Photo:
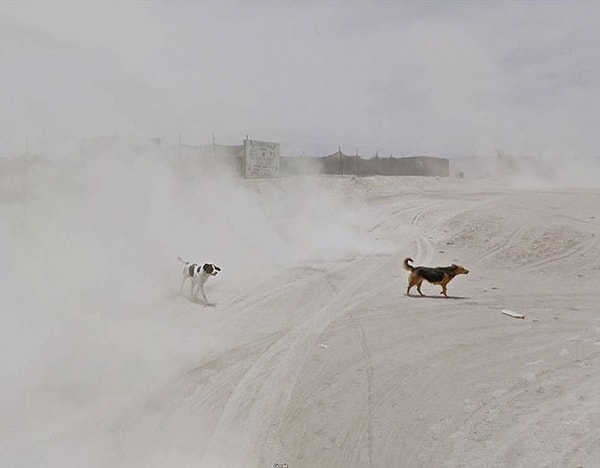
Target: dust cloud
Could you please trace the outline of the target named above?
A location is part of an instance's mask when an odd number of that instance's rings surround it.
[[[522,157],[500,153],[495,156],[462,157],[453,159],[451,163],[452,175],[472,179],[490,180],[492,183],[501,182],[504,186],[522,189],[561,188],[584,189],[600,188],[600,159],[591,157],[584,157],[566,156],[562,158],[523,156]]]
[[[125,160],[68,160],[60,163],[52,182],[29,171],[28,198],[4,200],[0,206],[0,243],[2,287],[1,367],[2,389],[3,436],[18,446],[21,437],[41,437],[70,425],[77,420],[139,392],[146,395],[195,362],[215,345],[207,331],[195,329],[197,314],[223,314],[222,307],[206,309],[187,300],[188,288],[179,296],[182,266],[177,260],[178,255],[191,262],[211,261],[222,267],[222,274],[205,285],[209,300],[219,303],[221,296],[241,295],[285,269],[313,262],[334,262],[375,248],[359,234],[358,226],[368,214],[358,203],[347,204],[326,179],[303,177],[279,180],[245,181],[228,171],[209,169],[192,177],[170,162],[159,158]],[[36,466],[35,460],[20,462],[8,459],[10,465]],[[57,467],[64,454],[57,456]]]

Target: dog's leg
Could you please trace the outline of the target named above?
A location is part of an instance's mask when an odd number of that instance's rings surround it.
[[[183,289],[186,279],[186,278],[187,277],[183,276],[180,288],[180,295],[183,294]]]
[[[198,290],[201,294],[205,304],[209,304],[204,291],[204,286],[208,278],[209,277],[204,276],[200,278],[199,279],[196,294],[198,294]]]
[[[447,285],[449,281],[444,281],[441,283],[440,284],[442,288],[442,292],[439,294],[443,294],[445,297],[449,297],[447,295]]]
[[[425,296],[423,292],[422,294],[421,287],[423,280],[421,279],[420,278],[417,282],[417,289],[418,293],[422,296]]]
[[[410,275],[407,288],[406,294],[409,295],[410,295],[410,291],[417,283],[418,278],[413,275]]]
[[[198,288],[200,291],[202,295],[202,297],[205,303],[208,304],[208,300],[207,299],[204,291],[203,284],[200,284]]]

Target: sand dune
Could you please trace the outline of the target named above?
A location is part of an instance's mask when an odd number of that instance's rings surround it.
[[[155,167],[99,184],[100,177],[78,196],[2,205],[3,323],[1,465],[28,467],[268,467],[285,462],[291,467],[468,467],[597,466],[600,462],[600,323],[597,284],[600,273],[600,190],[556,186],[518,187],[502,181],[408,177],[372,178],[307,177],[243,182],[221,177],[183,185]],[[464,264],[471,272],[449,283],[449,300],[439,295],[440,287],[424,284],[427,297],[407,297],[403,259],[408,256],[423,265]],[[221,264],[224,273],[206,284],[206,293],[218,307],[204,307],[178,295],[180,268],[176,255]],[[504,308],[525,314],[522,321],[502,314]]]

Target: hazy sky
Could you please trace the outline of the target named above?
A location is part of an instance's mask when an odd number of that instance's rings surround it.
[[[347,152],[404,155],[425,154],[443,156],[506,153],[551,156],[600,155],[599,109],[600,105],[600,2],[366,2],[279,1],[209,2],[180,1],[160,2],[97,1],[61,2],[0,2],[0,156],[11,156],[24,150],[26,140],[32,152],[57,152],[86,136],[130,133],[162,137],[163,145],[176,144],[179,131],[185,144],[209,144],[214,133],[219,143],[238,144],[247,133],[252,138],[282,142],[283,154],[335,150],[339,144]]]

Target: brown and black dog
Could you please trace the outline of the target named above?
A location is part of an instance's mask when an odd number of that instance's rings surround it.
[[[470,271],[459,265],[453,264],[447,267],[437,267],[413,266],[408,263],[414,261],[410,258],[406,258],[404,261],[404,267],[411,272],[410,275],[406,294],[410,296],[410,289],[416,285],[418,293],[422,296],[424,296],[421,290],[421,285],[424,279],[433,284],[439,284],[443,288],[441,293],[446,297],[448,297],[446,293],[447,285],[454,277],[460,274],[468,274]]]

